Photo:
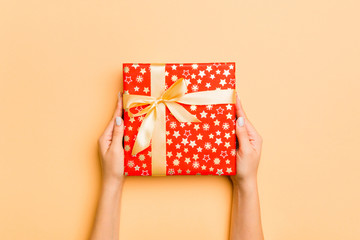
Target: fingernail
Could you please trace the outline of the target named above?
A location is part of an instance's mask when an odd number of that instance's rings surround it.
[[[116,125],[119,126],[122,124],[122,118],[120,117],[116,117]]]
[[[237,123],[241,128],[244,124],[244,117],[239,117],[237,120]]]
[[[120,100],[121,94],[119,90],[118,95],[118,100]]]

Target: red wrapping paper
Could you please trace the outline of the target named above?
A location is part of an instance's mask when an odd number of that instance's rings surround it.
[[[180,123],[166,107],[166,175],[236,175],[236,142],[235,127],[236,113],[235,104],[188,105],[180,103],[185,109],[198,118],[202,122],[194,122]],[[178,78],[184,78],[187,84],[187,93],[220,89],[235,89],[235,62],[224,62],[222,63],[166,63],[165,68],[165,92]],[[124,174],[128,176],[151,176],[152,152],[151,145],[147,148],[133,156],[131,151],[137,136],[137,132],[145,115],[130,118],[126,109],[124,115],[124,150],[125,156],[124,167]],[[123,63],[123,93],[151,96],[150,64],[144,63]],[[130,109],[131,113],[136,113],[149,105],[144,105]]]

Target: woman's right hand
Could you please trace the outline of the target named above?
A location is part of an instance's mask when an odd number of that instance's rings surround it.
[[[262,144],[262,138],[251,123],[247,118],[245,113],[243,109],[238,95],[236,93],[236,114],[238,118],[236,122],[236,133],[237,139],[239,146],[236,152],[236,175],[231,175],[230,177],[234,184],[238,184],[239,185],[245,182],[256,182],[257,178],[257,173],[258,167],[260,160]]]

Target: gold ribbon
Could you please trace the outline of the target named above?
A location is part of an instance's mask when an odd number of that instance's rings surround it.
[[[150,142],[152,142],[152,176],[166,176],[166,153],[165,105],[179,122],[202,122],[189,112],[182,106],[179,103],[190,105],[199,105],[218,104],[235,103],[236,101],[234,89],[203,91],[199,92],[187,93],[187,87],[184,79],[180,78],[158,97],[152,96],[139,95],[123,93],[123,108],[128,110],[129,117],[135,117],[146,114],[139,129],[131,154],[134,155],[150,146]],[[161,66],[155,65],[151,65],[152,77],[156,76],[159,79],[152,79],[151,91],[155,88],[165,85],[165,74],[164,67],[158,71]],[[135,114],[131,113],[129,109],[144,105],[150,105]],[[164,87],[160,91],[157,88],[157,93],[163,91]]]

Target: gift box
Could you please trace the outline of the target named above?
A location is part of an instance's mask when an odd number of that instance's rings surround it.
[[[235,62],[222,62],[220,63],[124,63],[123,68],[124,150],[125,157],[124,164],[124,174],[128,176],[160,176],[183,175],[236,175],[236,138],[235,131],[236,117]]]

